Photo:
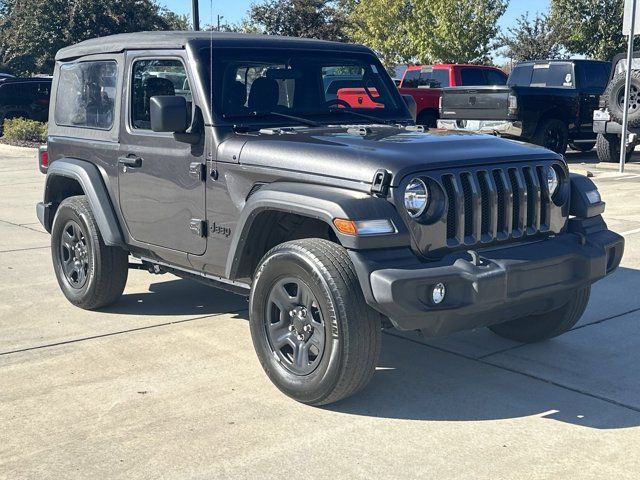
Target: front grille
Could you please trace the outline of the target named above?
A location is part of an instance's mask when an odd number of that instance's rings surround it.
[[[526,166],[512,167],[488,167],[466,172],[444,173],[441,178],[447,200],[446,225],[447,239],[446,243],[449,248],[459,245],[471,245],[521,237],[549,231],[551,201],[542,186],[544,181],[544,166]]]

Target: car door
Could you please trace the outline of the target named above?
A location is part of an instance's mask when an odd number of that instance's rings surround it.
[[[194,110],[191,89],[194,81],[189,77],[184,56],[180,53],[169,52],[162,55],[152,55],[141,53],[131,53],[127,55],[126,98],[125,116],[121,130],[121,142],[118,166],[119,197],[122,214],[131,237],[137,242],[201,256],[206,250],[205,186],[203,179],[204,163],[202,140],[196,145],[176,140],[173,134],[153,132],[150,127],[150,98],[157,95],[179,95],[184,96],[190,109]]]

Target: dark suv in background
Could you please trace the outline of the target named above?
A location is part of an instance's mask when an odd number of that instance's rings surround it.
[[[0,133],[1,135],[5,119],[24,118],[44,122],[48,121],[49,107],[49,101],[52,82],[52,78],[14,78],[0,78]]]
[[[609,77],[610,63],[596,60],[542,60],[531,62],[521,62],[514,67],[504,87],[444,88],[442,94],[439,127],[448,129],[472,131],[499,135],[522,140],[543,146],[558,153],[564,153],[568,145],[579,151],[590,151],[596,143],[596,135],[593,131],[593,111],[598,108],[600,96],[604,91]]]

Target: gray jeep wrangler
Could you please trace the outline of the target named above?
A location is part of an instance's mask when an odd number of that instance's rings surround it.
[[[379,353],[382,327],[421,331],[428,337],[485,326],[501,336],[520,342],[534,342],[558,335],[572,328],[586,307],[592,283],[612,272],[621,263],[624,239],[608,229],[601,215],[605,207],[592,181],[569,173],[563,157],[545,149],[489,136],[430,130],[415,125],[410,101],[402,97],[374,53],[364,46],[268,36],[188,32],[126,34],[87,41],[57,52],[47,148],[41,150],[41,169],[47,173],[44,200],[36,206],[39,219],[51,235],[53,265],[61,288],[68,300],[83,309],[98,309],[117,301],[124,289],[129,267],[196,279],[249,297],[250,328],[255,350],[268,376],[283,392],[301,402],[316,405],[332,403],[361,390],[373,376]]]

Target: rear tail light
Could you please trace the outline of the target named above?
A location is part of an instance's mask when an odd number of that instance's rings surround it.
[[[517,98],[515,95],[511,94],[508,97],[508,113],[509,115],[513,115],[517,114],[518,106]]]
[[[38,153],[38,157],[39,169],[42,173],[46,173],[48,168],[49,162],[47,147],[46,145],[41,145],[39,148]]]

